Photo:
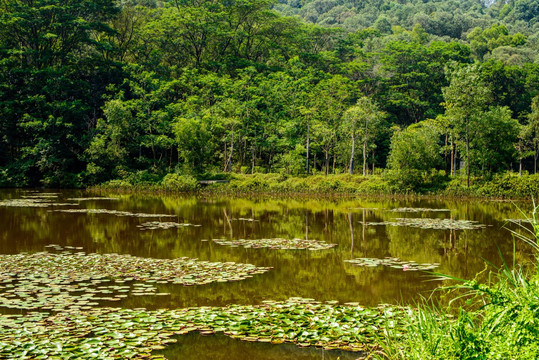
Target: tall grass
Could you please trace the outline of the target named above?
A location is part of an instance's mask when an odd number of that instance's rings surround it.
[[[376,358],[405,359],[539,359],[539,207],[534,203],[532,214],[526,217],[526,222],[531,224],[531,228],[521,223],[514,222],[521,227],[520,231],[512,231],[514,239],[522,241],[533,249],[535,257],[534,268],[526,270],[515,262],[515,255],[511,267],[504,259],[502,267],[490,270],[487,282],[480,282],[476,280],[467,281],[447,276],[458,283],[450,288],[455,292],[452,301],[445,307],[426,301],[422,302],[414,311],[410,312],[406,320],[407,325],[403,337],[397,338],[390,335],[380,340],[383,351]],[[462,299],[466,299],[463,305],[456,306]]]

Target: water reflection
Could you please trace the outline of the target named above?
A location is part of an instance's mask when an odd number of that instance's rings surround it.
[[[421,295],[427,296],[440,282],[430,280],[426,274],[382,267],[372,268],[355,267],[342,260],[360,257],[397,257],[422,263],[441,263],[437,271],[463,278],[470,278],[485,267],[485,260],[500,265],[497,247],[506,256],[511,256],[513,244],[509,231],[503,228],[506,219],[523,217],[513,204],[504,202],[409,199],[352,199],[181,197],[173,196],[118,195],[105,193],[101,196],[117,197],[121,200],[92,200],[74,203],[73,208],[105,209],[143,213],[175,214],[176,218],[165,218],[161,220],[198,224],[203,226],[141,231],[137,226],[149,219],[114,215],[50,212],[51,208],[0,207],[0,254],[43,251],[45,245],[82,246],[86,252],[130,254],[143,257],[163,258],[190,257],[212,261],[232,261],[273,267],[273,271],[239,282],[214,284],[196,287],[160,284],[157,291],[171,293],[168,297],[130,297],[110,305],[123,307],[172,308],[195,306],[223,306],[229,304],[257,304],[266,299],[281,300],[296,296],[345,302],[358,302],[367,306],[383,303],[415,303]],[[215,244],[212,239],[293,238],[315,239],[338,244],[334,249],[317,251],[232,248]],[[476,221],[489,226],[485,229],[467,230],[428,230],[408,227],[372,226],[367,223],[387,221],[399,217],[447,218]],[[223,337],[216,337],[206,340],[206,345],[239,349],[227,353],[228,358],[241,357],[243,352],[255,351],[257,358],[286,358],[278,347],[265,344],[246,344]],[[166,350],[189,358],[185,349],[199,350],[196,334],[181,339],[181,350]],[[451,212],[397,213],[385,210],[402,207],[451,209]],[[61,191],[58,202],[68,202],[68,198],[95,196],[79,191]],[[332,358],[330,354],[298,352],[291,351],[293,358]],[[21,197],[21,190],[2,190],[0,200]],[[525,260],[531,252],[524,246],[518,245],[518,260]],[[271,350],[269,357],[262,357],[257,349]],[[519,203],[521,207],[529,209],[531,204]]]

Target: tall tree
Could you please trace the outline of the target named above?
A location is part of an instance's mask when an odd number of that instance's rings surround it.
[[[535,175],[537,172],[537,161],[539,157],[539,95],[533,99],[530,113],[528,116],[528,123],[525,127],[525,136],[524,136],[528,143],[533,156],[534,168],[533,170]]]
[[[113,32],[106,23],[118,12],[113,0],[64,1],[54,0],[7,0],[2,2],[0,14],[0,116],[7,130],[0,141],[6,143],[15,171],[23,177],[18,185],[76,186],[77,173],[84,169],[81,156],[87,143],[84,135],[95,126],[103,101],[102,97],[108,85],[118,81],[120,73],[115,65],[103,58],[98,48],[107,44],[99,40],[98,34]]]
[[[446,115],[450,117],[454,122],[454,126],[459,129],[465,144],[466,170],[467,185],[469,188],[470,180],[470,139],[471,129],[475,124],[484,108],[487,106],[490,98],[490,89],[483,82],[480,76],[480,65],[476,63],[471,65],[461,66],[453,64],[445,69],[450,81],[450,85],[442,89],[444,97],[444,105],[446,109]]]
[[[361,97],[355,105],[346,110],[343,117],[344,119],[344,126],[351,139],[351,154],[349,166],[349,173],[353,175],[356,141],[356,139],[361,139],[363,154],[363,176],[367,176],[367,159],[368,145],[375,134],[375,130],[378,124],[384,116],[384,112],[380,111],[378,105],[369,98],[367,97]]]

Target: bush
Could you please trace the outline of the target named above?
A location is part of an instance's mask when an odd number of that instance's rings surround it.
[[[402,169],[398,170],[388,170],[385,177],[389,185],[395,192],[402,193],[435,193],[445,188],[449,179],[444,173],[446,172],[434,170],[427,171],[415,169]]]
[[[163,190],[170,191],[185,192],[196,191],[198,188],[198,182],[193,176],[187,175],[182,175],[171,173],[165,176],[161,182],[161,187]]]
[[[537,197],[539,194],[539,174],[518,176],[516,173],[507,173],[505,174],[495,176],[491,181],[484,184],[479,190],[480,195],[500,197],[528,197],[533,196]]]

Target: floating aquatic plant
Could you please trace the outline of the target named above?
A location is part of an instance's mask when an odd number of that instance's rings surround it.
[[[20,197],[25,198],[38,198],[36,199],[43,198],[56,198],[61,194],[59,193],[31,193],[28,195],[24,195]]]
[[[408,212],[412,213],[427,212],[448,212],[452,211],[449,209],[429,208],[420,208],[400,207],[402,208],[397,208],[388,210],[386,211],[393,212]]]
[[[531,220],[529,219],[504,219],[505,223],[506,222],[517,224],[527,223],[531,223]]]
[[[371,351],[378,348],[375,339],[391,330],[392,335],[402,333],[404,312],[408,309],[392,307],[364,308],[357,305],[338,305],[334,302],[322,303],[307,299],[294,298],[284,302],[268,301],[260,305],[235,305],[219,308],[203,307],[186,309],[149,311],[144,309],[98,308],[84,310],[70,310],[53,315],[35,312],[24,315],[0,315],[0,357],[21,359],[40,358],[84,359],[105,358],[148,358],[154,350],[163,349],[165,345],[176,341],[173,337],[197,330],[206,335],[221,332],[228,336],[246,341],[270,342],[277,344],[286,342],[304,346],[320,346],[329,350],[338,349],[353,351]]]
[[[49,246],[60,253],[42,252],[32,254],[0,255],[0,307],[16,308],[29,310],[36,309],[61,310],[67,308],[83,308],[99,305],[98,301],[119,301],[125,294],[148,295],[159,295],[153,285],[141,285],[134,283],[154,282],[186,285],[202,285],[216,282],[239,281],[269,271],[269,267],[259,267],[249,264],[210,262],[187,258],[167,259],[155,259],[115,254],[87,254],[83,252],[68,251],[57,245]]]
[[[435,268],[439,267],[439,263],[418,263],[414,261],[403,261],[399,258],[395,257],[387,257],[383,258],[358,258],[350,260],[343,260],[356,266],[371,267],[384,266],[393,268],[397,269],[401,269],[404,271],[424,271],[431,270]]]
[[[96,214],[109,214],[118,216],[139,217],[147,218],[150,217],[176,217],[176,215],[168,214],[159,214],[139,213],[135,213],[124,211],[113,210],[107,209],[66,209],[64,210],[53,210],[54,212],[73,213]]]
[[[0,206],[7,207],[38,207],[43,208],[53,206],[72,206],[75,204],[69,203],[55,203],[48,199],[36,198],[24,198],[22,199],[14,199],[4,200],[0,201]]]
[[[234,240],[218,239],[213,239],[217,244],[235,247],[243,246],[245,248],[267,248],[279,250],[293,250],[297,249],[320,250],[324,250],[329,249],[337,245],[317,240],[309,240],[296,238],[292,239],[276,238],[269,239],[238,239]]]
[[[152,222],[146,222],[136,226],[142,230],[146,230],[167,229],[175,228],[190,227],[199,227],[202,225],[198,225],[187,223],[165,222],[154,221]]]
[[[73,201],[90,201],[107,200],[120,200],[120,198],[112,197],[86,197],[84,198],[69,198],[66,200]]]
[[[392,221],[376,222],[367,222],[366,225],[385,226],[405,226],[426,229],[453,230],[471,230],[484,228],[487,226],[476,221],[432,218],[396,218]]]

